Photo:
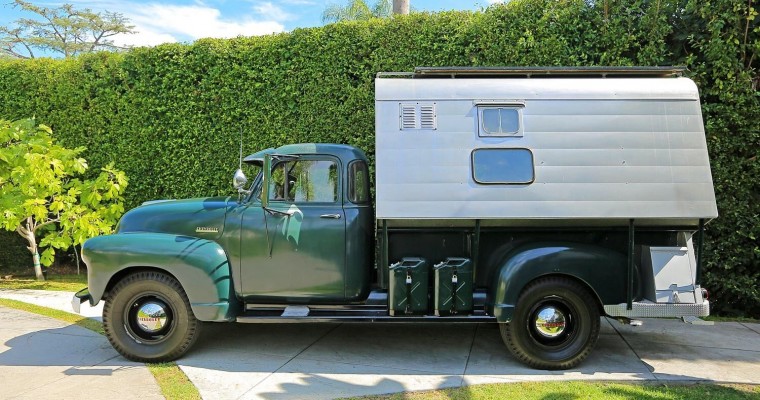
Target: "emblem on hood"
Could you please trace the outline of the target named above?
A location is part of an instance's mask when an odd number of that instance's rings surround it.
[[[198,233],[217,233],[219,232],[219,228],[211,227],[196,227],[195,232]]]

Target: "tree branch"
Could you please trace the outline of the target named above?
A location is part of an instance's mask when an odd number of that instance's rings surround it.
[[[33,230],[33,232],[35,232],[39,229],[45,226],[60,222],[60,218],[55,218],[57,219],[50,220],[36,226]]]

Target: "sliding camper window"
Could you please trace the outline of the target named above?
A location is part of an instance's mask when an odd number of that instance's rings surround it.
[[[489,106],[478,105],[479,130],[479,136],[483,137],[504,136],[522,136],[521,116],[522,110],[522,106],[497,106],[487,105]]]
[[[533,156],[530,150],[521,148],[490,148],[488,149],[477,149],[473,151],[471,157],[473,178],[477,183],[484,184],[528,184],[534,182],[534,173]]]

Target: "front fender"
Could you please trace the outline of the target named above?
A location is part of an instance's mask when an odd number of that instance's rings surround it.
[[[220,245],[215,242],[194,237],[157,233],[124,233],[97,237],[87,240],[83,246],[82,257],[88,267],[88,286],[92,306],[101,300],[110,281],[116,274],[131,268],[143,268],[147,267],[161,269],[173,275],[185,290],[196,318],[203,321],[227,321],[234,318],[237,302],[232,286],[229,262],[225,252]]]
[[[493,314],[499,322],[511,322],[514,309],[521,292],[526,285],[537,278],[549,275],[565,275],[584,282],[602,304],[618,304],[626,301],[627,257],[617,252],[592,245],[573,243],[532,243],[516,248],[505,256],[497,273],[496,283],[492,290]]]

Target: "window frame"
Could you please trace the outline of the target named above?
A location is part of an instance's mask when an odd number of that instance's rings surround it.
[[[523,111],[526,105],[517,103],[476,103],[477,115],[478,137],[520,137],[524,136]],[[518,130],[513,132],[489,133],[485,127],[485,119],[482,113],[486,110],[499,110],[504,109],[515,110],[517,114],[517,118]],[[500,114],[500,127],[501,129],[501,111]]]
[[[282,163],[306,161],[324,161],[333,163],[336,168],[337,176],[336,180],[335,197],[335,201],[302,201],[283,199],[276,199],[271,197],[274,192],[270,187],[270,197],[267,201],[271,204],[285,204],[308,205],[337,205],[342,204],[342,200],[341,196],[342,190],[342,168],[340,160],[336,157],[327,155],[299,155],[298,158],[287,160],[283,160],[274,164],[272,167],[272,171]],[[269,176],[272,176],[271,171]]]
[[[500,147],[498,148],[477,148],[472,150],[470,156],[471,176],[474,182],[480,185],[529,185],[535,182],[536,177],[535,162],[535,158],[533,153],[529,148],[515,147],[506,148]],[[529,181],[519,182],[484,182],[480,181],[476,178],[475,167],[475,153],[482,150],[486,151],[507,150],[507,151],[514,150],[522,150],[527,151],[530,156],[531,178]]]
[[[371,203],[369,172],[369,168],[368,163],[363,160],[354,160],[348,164],[347,173],[347,189],[346,198],[351,204],[362,205],[366,205]],[[352,195],[352,190],[355,194],[355,178],[354,167],[357,165],[362,165],[366,176],[365,188],[366,192],[366,198],[363,202],[355,201]]]

